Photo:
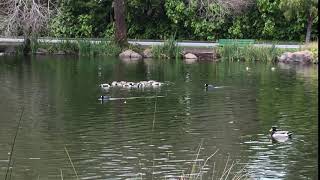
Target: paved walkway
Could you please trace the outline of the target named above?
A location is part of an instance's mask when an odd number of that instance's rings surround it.
[[[184,41],[182,42],[178,42],[178,46],[185,47],[203,47],[210,48],[218,46],[218,43],[213,42],[209,42],[189,41]],[[157,40],[129,40],[127,41],[131,44],[136,44],[144,46],[160,45],[163,44],[163,41]],[[0,45],[20,44],[23,43],[24,39],[22,38],[0,38]],[[58,43],[64,40],[59,39],[47,38],[46,38],[43,38],[39,39],[39,42]],[[297,49],[301,47],[301,45],[275,45],[276,49],[277,48]],[[272,44],[268,44],[264,43],[265,44],[254,44],[254,46],[272,47]],[[91,39],[92,44],[93,43],[97,43],[101,41],[98,39]],[[78,41],[75,39],[67,39],[70,41]]]

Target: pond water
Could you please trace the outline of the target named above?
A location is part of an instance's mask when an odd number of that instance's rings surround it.
[[[38,56],[40,57],[0,57],[0,178],[5,177],[8,164],[9,154],[21,112],[24,107],[21,124],[16,140],[12,157],[12,167],[7,175],[16,180],[53,179],[75,179],[76,175],[70,162],[71,159],[79,179],[177,179],[183,175],[194,173],[203,179],[220,178],[223,172],[227,172],[223,178],[230,179],[238,173],[252,179],[318,179],[318,66],[305,67],[281,64],[275,65],[261,63],[217,62],[188,63],[181,61],[150,60],[138,61],[123,61],[113,58],[87,58]],[[104,93],[97,86],[101,83],[116,81],[141,81],[150,79],[168,83],[160,89],[130,90],[113,90]],[[270,140],[268,131],[274,124],[282,129],[293,131],[294,135],[291,140],[281,143]],[[103,102],[97,99],[102,94],[117,98],[129,98]],[[204,91],[204,83],[214,84],[223,87],[210,91]],[[156,95],[164,97],[152,98],[145,98]],[[272,66],[276,67],[275,71],[270,70]],[[251,67],[247,72],[246,67]]]

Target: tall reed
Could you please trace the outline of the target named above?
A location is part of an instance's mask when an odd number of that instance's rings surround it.
[[[249,174],[244,171],[245,167],[244,165],[241,169],[237,171],[235,170],[240,168],[239,165],[237,168],[238,162],[239,161],[232,161],[230,166],[229,163],[229,159],[230,157],[228,156],[226,163],[222,172],[221,173],[217,173],[215,172],[217,169],[214,161],[213,166],[211,177],[211,179],[218,179],[220,180],[225,179],[223,180],[230,179],[234,180],[237,179],[248,179]],[[191,170],[190,172],[185,174],[185,172],[181,177],[181,179],[186,180],[195,180],[202,179],[203,174],[205,173],[204,171],[210,159],[214,157],[217,153],[219,149],[205,159],[202,164],[199,161],[200,153],[200,151],[202,147],[202,142],[201,142],[198,149],[196,156],[192,165]],[[236,171],[234,172],[236,173],[231,173],[231,171]],[[198,162],[200,163],[198,165],[197,162]]]
[[[181,58],[181,49],[178,45],[176,40],[175,39],[175,35],[171,35],[169,39],[165,40],[163,45],[155,46],[152,47],[152,52],[153,56],[159,59],[161,58],[166,59],[174,58],[177,59]]]
[[[109,40],[105,39],[100,41],[95,42],[91,42],[86,40],[80,40],[78,41],[79,51],[79,55],[83,56],[96,56],[103,55],[110,56],[114,56],[118,55],[121,51],[121,47],[116,44],[113,40]]]
[[[239,61],[255,61],[270,62],[274,62],[276,61],[278,56],[286,50],[282,49],[278,49],[273,45],[272,47],[252,46],[253,45],[247,46],[227,45],[226,46],[220,47],[218,49],[218,53],[222,60]]]

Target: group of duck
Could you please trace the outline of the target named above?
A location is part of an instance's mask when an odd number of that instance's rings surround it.
[[[149,80],[149,81],[129,82],[123,81],[117,82],[119,81],[113,81],[112,83],[108,83],[100,84],[100,87],[104,90],[108,90],[111,88],[120,88],[133,89],[154,88],[158,88],[164,85],[164,83],[155,81],[153,80]],[[277,129],[277,127],[273,126],[270,130],[270,135],[272,139],[277,141],[280,142],[285,141],[292,137],[292,132],[288,131],[285,131]],[[215,86],[211,84],[205,84],[205,89],[216,88],[218,88],[218,86]],[[101,96],[101,100],[108,99],[107,96]]]
[[[155,81],[154,80],[150,80],[148,81],[131,82],[123,81],[113,81],[112,83],[108,83],[100,84],[100,87],[104,90],[109,90],[111,88],[117,88],[134,89],[152,88],[158,88],[164,85],[164,83]]]

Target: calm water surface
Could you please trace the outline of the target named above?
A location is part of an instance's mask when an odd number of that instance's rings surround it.
[[[317,66],[306,67],[278,64],[275,71],[270,70],[272,65],[266,64],[227,63],[223,62],[216,63],[208,62],[190,64],[180,61],[149,60],[134,62],[108,58],[39,57],[25,58],[0,57],[0,179],[5,176],[10,151],[21,109],[25,108],[13,155],[12,180],[54,179],[74,179],[75,175],[65,150],[66,147],[80,179],[177,179],[181,175],[191,173],[192,165],[203,165],[207,158],[218,150],[214,156],[207,161],[202,171],[202,179],[211,179],[214,168],[214,177],[220,177],[225,167],[229,168],[232,163],[238,162],[231,170],[228,179],[241,169],[252,179],[318,179],[318,70]],[[115,90],[101,93],[98,84],[116,80],[132,81],[151,80],[171,83],[159,89],[147,89],[143,91]],[[295,132],[292,140],[282,143],[271,142],[267,134],[272,125]],[[102,103],[96,99],[103,94],[121,98],[142,97],[137,99],[117,100]],[[224,87],[211,91],[204,91],[203,83],[208,83]],[[154,99],[145,97],[154,95],[165,96]],[[252,69],[246,71],[247,66]]]

